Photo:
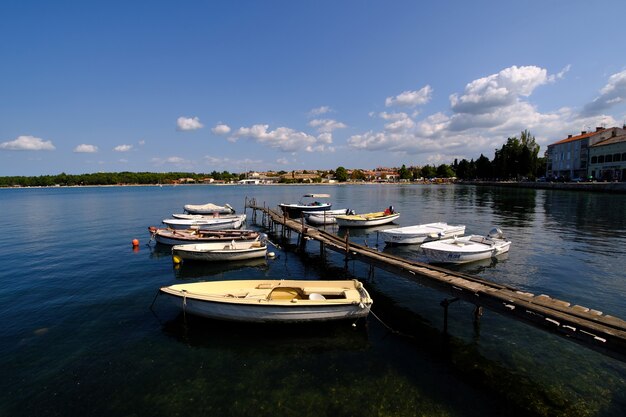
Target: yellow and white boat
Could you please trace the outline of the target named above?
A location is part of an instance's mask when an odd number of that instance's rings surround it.
[[[398,219],[400,215],[400,213],[387,210],[385,211],[368,213],[364,214],[355,214],[337,215],[335,216],[336,222],[339,227],[368,227],[382,225],[390,223]]]
[[[373,301],[361,282],[355,280],[331,281],[315,280],[227,280],[173,285],[160,288],[160,292],[168,296],[187,313],[214,319],[251,322],[304,322],[353,319],[368,316]]]

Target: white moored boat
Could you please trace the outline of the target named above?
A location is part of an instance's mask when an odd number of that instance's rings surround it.
[[[240,228],[246,219],[245,213],[240,215],[226,215],[215,217],[210,217],[198,219],[165,219],[161,222],[171,228],[178,229],[189,229],[193,227],[206,230],[235,229]]]
[[[258,232],[252,230],[230,229],[219,230],[183,229],[159,228],[152,226],[148,228],[151,235],[151,240],[155,240],[158,244],[173,245],[196,243],[221,242],[242,241],[252,242],[259,239],[260,235]]]
[[[306,222],[312,225],[336,224],[336,220],[335,215],[348,214],[349,209],[334,209],[336,210],[312,211],[303,211],[302,214],[304,217]]]
[[[235,241],[234,239],[230,242],[218,242],[176,245],[172,247],[172,254],[174,262],[178,263],[183,260],[196,261],[229,261],[244,260],[265,257],[267,252],[267,246],[265,242],[257,241],[247,242]]]
[[[420,244],[424,242],[449,238],[456,236],[462,236],[465,232],[465,225],[449,225],[443,222],[430,223],[396,228],[386,229],[378,233],[380,238],[387,244]]]
[[[193,214],[198,214],[211,215],[216,213],[219,214],[232,214],[236,212],[228,203],[223,206],[216,205],[212,203],[209,203],[201,205],[196,205],[190,204],[184,205],[184,209],[186,213]]]
[[[331,203],[318,202],[317,199],[324,198],[329,198],[330,194],[305,194],[300,202],[296,203],[281,203],[279,206],[283,213],[292,218],[298,218],[302,217],[302,212],[305,211],[311,212],[312,211],[321,211],[328,210],[332,207]],[[307,199],[312,199],[315,201],[307,202]]]
[[[251,322],[305,322],[350,319],[357,319],[368,315],[372,304],[369,294],[360,282],[355,280],[338,281],[278,280],[230,280],[226,281],[203,282],[187,284],[178,284],[160,288],[160,293],[170,296],[174,303],[188,313],[214,319]]]
[[[453,263],[457,264],[471,262],[495,257],[501,254],[508,252],[511,244],[509,240],[505,239],[500,229],[495,228],[487,236],[473,235],[457,238],[446,239],[425,243],[421,245],[420,250],[428,259],[431,263]]]
[[[338,227],[368,227],[382,225],[390,223],[399,218],[400,213],[388,209],[384,211],[362,214],[356,214],[336,215],[335,217]]]

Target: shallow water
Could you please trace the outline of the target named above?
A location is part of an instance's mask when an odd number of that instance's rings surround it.
[[[330,193],[334,208],[352,208],[358,212],[377,211],[392,205],[401,213],[398,226],[441,221],[467,225],[467,233],[485,233],[497,225],[513,242],[508,257],[453,268],[537,294],[546,294],[626,319],[626,256],[626,196],[549,190],[529,190],[443,185],[343,185],[339,186],[215,186],[0,189],[1,220],[0,329],[0,415],[267,415],[386,415],[483,416],[520,415],[621,416],[626,408],[626,365],[558,337],[486,311],[477,329],[472,323],[472,304],[456,302],[449,309],[449,337],[442,336],[443,315],[439,303],[445,295],[351,260],[346,267],[342,257],[329,251],[326,260],[320,258],[318,244],[310,243],[304,256],[288,250],[296,241],[281,242],[273,236],[275,259],[237,264],[172,266],[169,250],[149,243],[148,227],[181,210],[184,204],[228,203],[243,213],[246,196],[272,207],[282,202],[296,202],[303,193]],[[269,278],[320,279],[357,278],[363,281],[374,299],[373,314],[354,328],[348,322],[319,326],[268,326],[232,325],[185,316],[156,296],[157,287],[185,281]],[[351,230],[350,239],[416,260],[423,260],[414,247],[384,248],[377,239],[376,229]],[[130,241],[140,239],[140,247],[134,252]]]

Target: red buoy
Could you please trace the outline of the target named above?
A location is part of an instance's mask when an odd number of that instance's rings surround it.
[[[139,246],[139,240],[137,239],[133,239],[132,241],[132,245],[135,247]]]

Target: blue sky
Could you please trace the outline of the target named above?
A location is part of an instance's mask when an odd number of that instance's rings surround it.
[[[547,144],[598,126],[621,126],[626,120],[626,48],[623,24],[626,18],[626,1],[603,1],[400,1],[62,1],[3,0],[0,4],[0,176],[122,171],[191,172],[354,168],[451,163],[456,159],[476,159],[481,153],[492,159],[496,148],[528,128],[544,151]]]

